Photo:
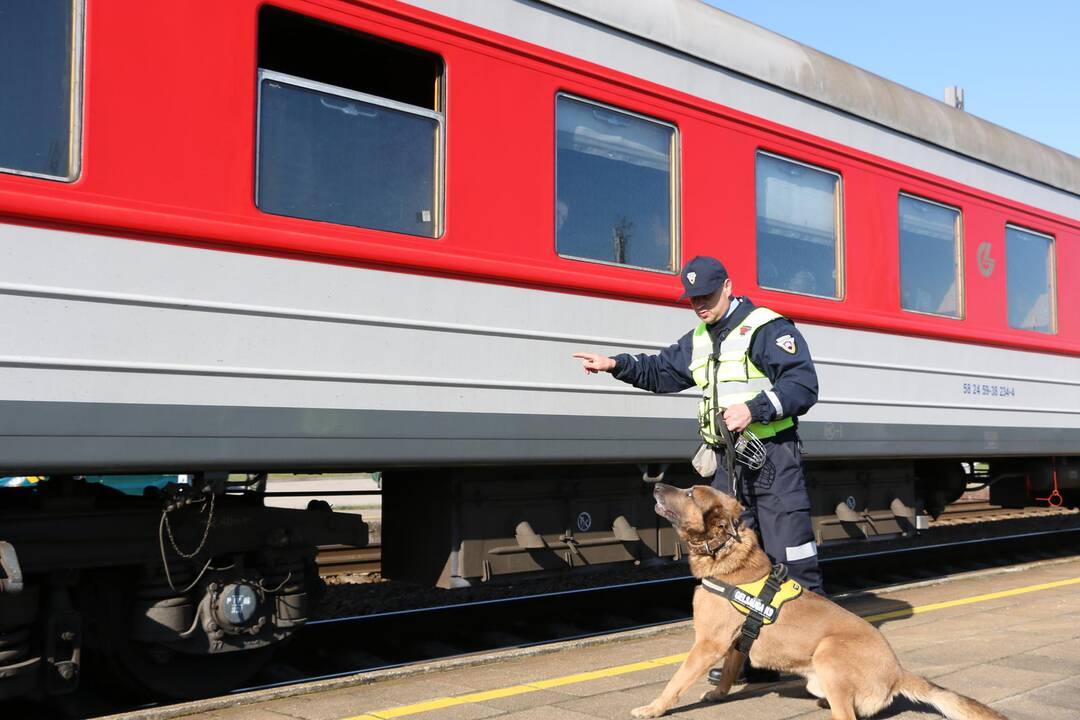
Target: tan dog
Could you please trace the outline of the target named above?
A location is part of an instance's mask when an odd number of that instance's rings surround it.
[[[869,623],[818,594],[807,591],[785,604],[775,622],[764,626],[750,651],[750,660],[757,667],[799,674],[807,679],[807,690],[832,711],[832,720],[850,720],[874,715],[889,705],[898,694],[933,706],[951,720],[1005,720],[1004,716],[981,703],[938,686],[903,669],[883,635]],[[654,490],[657,513],[669,521],[690,549],[689,564],[695,578],[713,577],[734,585],[759,580],[771,571],[770,561],[758,544],[755,533],[738,527],[742,506],[731,496],[703,485],[684,490],[659,483]],[[635,717],[650,718],[663,715],[686,689],[729,653],[746,618],[724,598],[698,586],[693,599],[695,640],[687,658],[655,701],[632,711]],[[721,685],[701,696],[704,701],[717,701],[727,694],[742,663],[729,658]]]

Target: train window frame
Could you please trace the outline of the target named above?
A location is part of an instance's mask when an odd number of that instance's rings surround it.
[[[1036,230],[1013,222],[1006,222],[1004,226],[1006,302],[1006,324],[1012,330],[1037,333],[1044,335],[1057,335],[1059,331],[1058,304],[1058,267],[1056,247],[1056,238],[1053,234]],[[1047,292],[1049,303],[1049,330],[1044,330],[1013,325],[1010,316],[1010,256],[1008,250],[1009,229],[1045,239],[1049,241],[1047,256]]]
[[[81,177],[82,163],[82,141],[84,93],[85,4],[86,0],[71,0],[72,14],[72,37],[70,69],[71,78],[69,100],[68,144],[68,175],[54,175],[0,165],[0,173],[67,183],[74,183]]]
[[[677,276],[681,270],[682,235],[681,152],[681,132],[677,123],[641,113],[560,89],[554,94],[553,108],[554,112],[553,175],[552,241],[555,254],[560,258],[577,262],[584,262],[611,267],[649,272],[662,275]],[[560,252],[558,245],[558,180],[559,176],[558,149],[558,106],[560,98],[564,98],[635,118],[669,128],[672,132],[669,149],[670,159],[669,176],[670,214],[669,231],[671,240],[669,250],[669,269],[663,269],[586,257]]]
[[[256,89],[253,205],[261,213],[300,220],[430,241],[440,241],[446,233],[446,173],[447,139],[446,87],[449,70],[445,59],[440,51],[390,38],[267,3],[259,7],[258,19],[259,49],[256,61]],[[260,204],[260,178],[262,166],[263,114],[263,87],[266,80],[348,101],[360,102],[436,122],[431,168],[431,232],[414,232],[412,228],[378,227],[371,223],[343,222],[339,219],[274,212]],[[435,73],[430,76],[432,94],[412,97],[399,91],[410,85],[385,87],[386,95],[372,90],[369,83],[356,84],[357,78],[340,78],[342,85],[329,82],[325,67],[305,67],[314,76],[298,75],[288,69],[298,67],[276,55],[273,59],[264,57],[264,53],[277,51],[272,14],[297,25],[295,29],[317,27],[332,34],[340,33],[350,37],[348,42],[364,53],[378,47],[400,59],[407,56],[427,56],[434,64]],[[284,69],[263,66],[264,61],[270,66],[284,65]],[[412,104],[423,96],[424,104]]]
[[[446,128],[445,113],[433,111],[381,97],[278,72],[259,68],[257,73],[254,201],[257,209],[264,214],[312,222],[321,222],[339,226],[378,232],[385,232],[428,240],[439,240],[444,236]],[[362,225],[343,223],[332,220],[274,213],[259,206],[259,183],[261,158],[262,88],[264,79],[342,98],[371,104],[436,121],[438,125],[437,137],[434,144],[436,151],[433,164],[434,202],[433,214],[434,232],[430,236]]]
[[[755,150],[754,161],[754,199],[753,204],[755,281],[760,289],[806,297],[810,297],[835,302],[844,302],[846,298],[846,240],[844,176],[842,172],[760,147]],[[834,260],[836,270],[835,295],[824,295],[762,284],[757,265],[761,256],[759,249],[758,202],[757,182],[758,176],[758,159],[763,156],[803,167],[835,177],[836,187],[834,207],[835,237]]]
[[[957,321],[966,320],[966,276],[963,265],[964,229],[963,211],[961,207],[930,199],[917,194],[901,190],[897,198],[897,249],[899,289],[899,305],[902,312],[942,318]],[[957,292],[957,315],[908,308],[903,305],[903,278],[901,261],[902,245],[900,203],[905,198],[955,211],[957,215],[954,230],[954,263]]]

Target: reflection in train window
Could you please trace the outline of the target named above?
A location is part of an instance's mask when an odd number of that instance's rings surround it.
[[[843,296],[842,231],[842,204],[841,179],[838,174],[759,151],[756,161],[757,278],[761,287],[808,295],[839,299]]]
[[[0,171],[59,180],[73,180],[78,174],[82,31],[81,26],[82,0],[35,0],[31,2],[0,2],[0,95],[3,99],[3,110],[0,114]]]
[[[1015,328],[1050,333],[1056,332],[1056,284],[1054,238],[1014,226],[1006,225],[1006,264],[1009,325]]]
[[[676,271],[678,226],[676,177],[677,135],[674,126],[610,107],[560,94],[556,102],[557,134],[555,232],[557,252],[562,256],[667,272]]]
[[[260,12],[256,204],[263,212],[435,238],[441,233],[443,116],[440,89],[443,64],[438,56],[267,7]]]
[[[961,213],[957,209],[901,193],[899,200],[899,232],[901,307],[906,310],[958,318],[962,316],[963,283],[959,260],[961,241]]]

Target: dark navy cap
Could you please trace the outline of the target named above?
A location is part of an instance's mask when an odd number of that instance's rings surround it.
[[[706,256],[696,256],[687,262],[680,273],[685,292],[679,299],[708,295],[721,288],[729,276],[724,266],[714,258]]]

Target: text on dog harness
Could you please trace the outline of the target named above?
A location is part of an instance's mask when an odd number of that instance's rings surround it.
[[[788,571],[784,564],[776,564],[768,575],[756,581],[739,585],[733,585],[714,578],[702,578],[702,584],[707,590],[727,599],[735,609],[747,616],[735,645],[735,649],[745,654],[749,654],[750,648],[758,636],[761,626],[774,623],[784,603],[800,596],[803,591],[802,586],[793,580],[788,579]]]

